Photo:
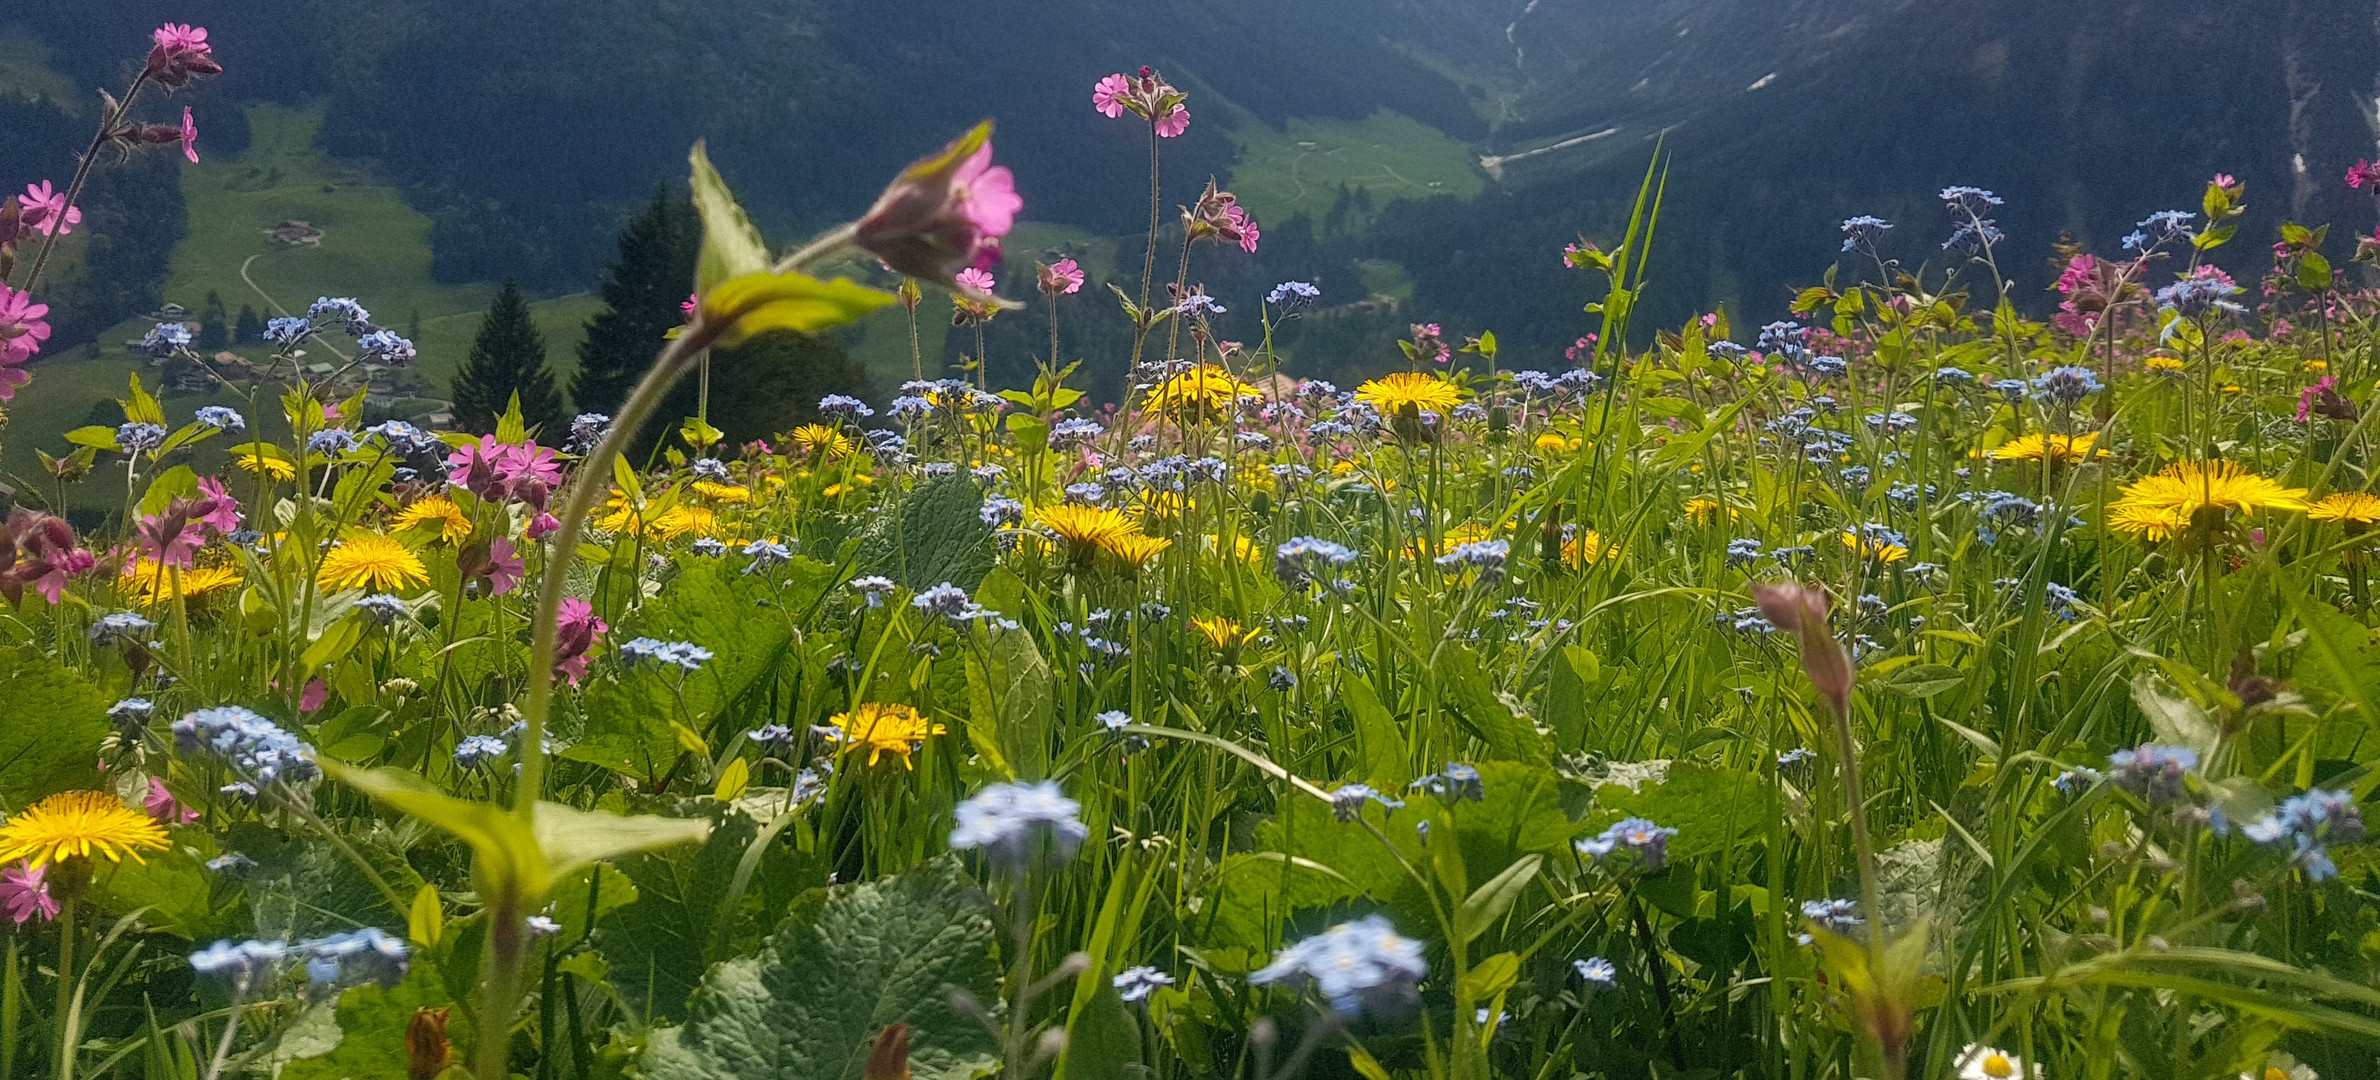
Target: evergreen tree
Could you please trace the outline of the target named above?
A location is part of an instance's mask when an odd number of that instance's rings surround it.
[[[211,354],[227,348],[229,341],[229,319],[225,305],[218,292],[211,291],[206,295],[201,311],[200,328],[195,338],[195,347],[200,353]]]
[[[775,437],[801,424],[817,420],[817,402],[831,393],[870,399],[876,395],[866,370],[833,336],[777,331],[761,334],[731,350],[713,351],[708,421],[724,435],[723,453],[730,456],[744,441]],[[685,419],[698,414],[698,381],[691,373],[676,385],[631,448],[632,460],[644,460],[663,435],[678,446],[677,432]]]
[[[683,323],[681,305],[691,290],[700,235],[689,199],[665,185],[657,187],[647,206],[627,222],[618,236],[618,255],[608,264],[597,290],[609,309],[588,322],[586,335],[579,347],[580,367],[571,385],[571,395],[578,411],[615,413],[637,380],[649,369],[669,330]]]
[[[233,338],[234,344],[252,344],[261,340],[264,324],[252,305],[244,305],[234,326]]]
[[[491,433],[514,393],[519,393],[523,418],[532,429],[540,428],[550,436],[563,429],[563,401],[547,361],[545,342],[532,321],[528,307],[515,282],[508,278],[491,306],[469,354],[453,381],[454,412],[458,427],[474,432]]]

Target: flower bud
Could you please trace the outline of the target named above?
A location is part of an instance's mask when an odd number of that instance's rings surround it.
[[[1795,583],[1755,587],[1755,595],[1763,615],[1778,628],[1798,634],[1804,671],[1839,714],[1847,715],[1854,675],[1848,656],[1827,625],[1830,598],[1823,589]]]
[[[915,163],[896,177],[856,227],[855,242],[900,274],[945,283],[997,250],[998,240],[1009,232],[1022,205],[1010,169],[992,164],[991,125],[987,120],[938,154]]]

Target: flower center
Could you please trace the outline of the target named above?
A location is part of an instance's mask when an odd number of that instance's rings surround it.
[[[2268,1066],[2263,1073],[2263,1080],[2290,1080],[2289,1075],[2277,1066]]]
[[[1985,1057],[1982,1062],[1982,1070],[1985,1075],[2000,1080],[2014,1076],[2015,1070],[2008,1057],[1998,1053],[1993,1053]]]

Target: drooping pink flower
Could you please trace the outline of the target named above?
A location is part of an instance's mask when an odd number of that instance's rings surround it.
[[[305,684],[301,691],[299,706],[300,712],[311,713],[320,710],[327,701],[328,693],[327,683],[319,676]]]
[[[1120,118],[1127,107],[1122,98],[1132,90],[1131,81],[1121,73],[1114,73],[1099,80],[1094,89],[1093,102],[1096,110],[1110,119]]]
[[[2327,393],[2334,393],[2339,380],[2334,376],[2326,375],[2315,383],[2304,388],[2301,392],[2295,416],[2296,421],[2300,423],[2308,422],[2318,399]]]
[[[188,161],[193,164],[199,163],[200,159],[195,147],[198,133],[194,121],[192,110],[186,106],[182,120],[180,138],[184,153]]]
[[[561,466],[556,452],[533,442],[516,445],[499,442],[493,435],[483,435],[479,441],[453,450],[446,461],[450,469],[449,481],[487,499],[496,501],[517,500],[541,512],[552,489],[561,482]]]
[[[1832,599],[1823,588],[1791,582],[1779,585],[1755,585],[1754,594],[1762,614],[1776,627],[1800,637],[1802,666],[1812,683],[1839,711],[1847,714],[1855,677],[1849,658],[1827,624]]]
[[[45,318],[49,311],[48,305],[34,303],[29,293],[14,291],[0,283],[0,366],[11,367],[22,364],[37,354],[52,332]],[[9,400],[10,392],[0,390],[0,400]]]
[[[47,865],[29,868],[25,862],[19,861],[0,871],[0,907],[16,925],[21,925],[35,918],[45,922],[52,920],[60,913],[59,901],[52,897],[45,880]]]
[[[1163,138],[1175,138],[1186,132],[1191,118],[1190,113],[1185,104],[1176,103],[1167,115],[1156,122],[1156,133]]]
[[[1012,229],[1024,202],[1015,190],[1013,172],[994,163],[988,121],[935,155],[910,166],[889,185],[857,227],[854,241],[897,273],[928,280],[950,280],[963,268],[983,268],[997,258],[998,241]]]
[[[559,529],[559,521],[548,512],[538,512],[525,527],[525,536],[532,541],[537,541]]]
[[[140,556],[158,564],[190,569],[196,549],[205,541],[204,531],[196,526],[218,512],[212,497],[174,499],[159,513],[142,515],[137,523],[133,547]]]
[[[524,564],[510,540],[502,536],[491,539],[489,557],[490,568],[489,577],[493,595],[502,596],[514,590],[524,574]]]
[[[238,502],[220,479],[208,477],[198,480],[198,487],[202,495],[214,505],[199,519],[202,523],[219,536],[237,531],[243,521]]]
[[[2345,172],[2345,182],[2352,189],[2360,189],[2369,184],[2380,184],[2380,163],[2360,159]]]
[[[699,294],[689,294],[688,298],[680,304],[682,315],[690,318],[700,306],[700,299]]]
[[[152,33],[153,46],[146,60],[144,76],[169,87],[180,87],[196,76],[219,74],[223,70],[212,54],[207,29],[186,24],[166,23]]]
[[[566,597],[560,602],[555,651],[555,672],[575,686],[585,674],[590,650],[609,629],[608,625],[594,614],[589,601],[574,597]]]
[[[97,558],[77,545],[72,529],[62,518],[18,507],[9,514],[4,531],[0,531],[0,597],[21,606],[23,590],[29,584],[52,604],[58,603],[69,579],[93,569]]]
[[[1039,290],[1046,295],[1070,295],[1079,291],[1085,280],[1085,275],[1075,260],[1069,257],[1058,260],[1055,264],[1037,265]]]
[[[148,792],[143,801],[143,807],[157,824],[167,826],[185,825],[197,821],[200,815],[195,811],[182,806],[160,778],[152,776],[148,780]]]
[[[79,207],[68,206],[66,192],[54,190],[50,182],[45,180],[35,184],[29,184],[21,201],[21,224],[45,236],[71,234],[74,226],[82,221],[82,213]]]

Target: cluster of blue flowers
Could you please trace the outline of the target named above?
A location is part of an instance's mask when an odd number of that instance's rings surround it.
[[[1329,794],[1329,801],[1334,817],[1341,822],[1351,822],[1359,820],[1363,804],[1368,801],[1376,803],[1391,812],[1404,806],[1405,802],[1391,798],[1365,784],[1350,784],[1339,787]]]
[[[711,651],[688,642],[666,642],[648,637],[639,637],[620,646],[619,651],[624,662],[631,666],[649,662],[659,665],[677,667],[681,672],[690,674],[698,670],[713,657]]]
[[[955,850],[981,850],[996,867],[1014,873],[1029,868],[1045,845],[1061,860],[1071,859],[1090,832],[1079,818],[1080,803],[1065,797],[1056,782],[1004,783],[989,785],[955,807],[956,824],[947,843]]]
[[[142,616],[128,612],[120,612],[104,616],[94,622],[88,632],[89,640],[95,645],[105,646],[122,641],[144,641],[154,630],[156,624]]]
[[[2003,205],[2004,201],[1989,190],[1965,185],[1953,185],[1940,190],[1939,197],[1954,216],[1955,232],[1941,245],[1944,250],[1965,246],[1980,248],[1987,247],[2005,238],[1997,228],[1994,219],[1983,216],[1993,208]]]
[[[742,572],[746,575],[761,573],[791,561],[792,553],[786,545],[775,541],[762,539],[753,541],[742,548],[742,554],[750,560]]]
[[[144,422],[129,422],[119,426],[116,432],[117,449],[127,455],[149,452],[158,449],[168,437],[168,430],[159,424]]]
[[[196,422],[216,430],[235,434],[246,430],[246,421],[238,411],[226,406],[210,405],[201,407],[195,411],[194,418]]]
[[[1417,999],[1418,982],[1429,973],[1420,942],[1400,936],[1384,916],[1376,915],[1340,924],[1281,949],[1271,963],[1247,977],[1251,985],[1278,985],[1294,988],[1312,984],[1338,1014],[1352,1017],[1369,1010],[1387,1010],[1407,1008]]]
[[[1871,215],[1860,215],[1842,221],[1841,229],[1845,236],[1841,250],[1847,254],[1862,245],[1868,245],[1872,248],[1874,242],[1893,227],[1890,222]]]
[[[185,755],[204,750],[222,758],[242,779],[221,789],[225,792],[253,800],[261,789],[278,782],[295,785],[317,778],[321,774],[312,757],[313,749],[272,721],[242,706],[222,706],[189,712],[170,726],[179,751]]]
[[[2338,877],[2338,869],[2327,851],[2331,843],[2350,843],[2365,839],[2366,829],[2352,794],[2342,790],[2314,789],[2287,799],[2275,812],[2240,829],[2244,837],[2263,845],[2290,848],[2290,862],[2304,871],[2310,881],[2326,881]]]
[[[190,955],[189,964],[198,977],[229,982],[241,992],[274,978],[283,962],[294,959],[303,964],[310,990],[334,990],[370,983],[390,988],[402,980],[410,968],[409,948],[403,941],[371,926],[359,930],[300,941],[294,946],[282,941],[254,940],[243,942],[219,941]]]
[[[1812,925],[1837,936],[1847,936],[1856,932],[1866,924],[1859,915],[1857,902],[1847,899],[1824,899],[1803,902],[1801,915]],[[1801,944],[1809,944],[1812,939],[1810,935],[1804,934],[1799,937]]]
[[[2117,751],[2110,756],[2110,777],[2116,785],[2156,805],[2172,805],[2184,801],[2188,795],[2185,780],[2186,774],[2197,767],[2200,758],[2195,750],[2185,747],[2144,744],[2135,749]]]
[[[1638,817],[1629,817],[1614,823],[1597,836],[1578,840],[1575,845],[1578,851],[1601,862],[1623,850],[1638,854],[1644,870],[1657,871],[1666,865],[1668,840],[1677,835],[1677,829],[1660,826],[1650,820]]]
[[[1318,300],[1320,293],[1319,288],[1309,283],[1298,281],[1284,281],[1268,292],[1265,299],[1268,304],[1279,306],[1285,303],[1292,308]]]
[[[576,415],[571,422],[564,447],[572,452],[584,454],[592,450],[609,433],[612,419],[610,415],[597,412],[587,412]]]
[[[818,401],[817,410],[820,415],[832,419],[860,420],[873,416],[874,410],[858,398],[840,394],[828,394]]]
[[[468,771],[475,771],[488,762],[501,758],[511,748],[503,739],[486,735],[470,735],[459,741],[453,753],[454,760],[458,767]]]
[[[1469,801],[1484,801],[1485,794],[1483,778],[1476,767],[1461,763],[1450,763],[1438,772],[1418,778],[1409,785],[1409,790],[1424,792],[1450,802]]]

